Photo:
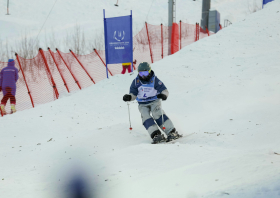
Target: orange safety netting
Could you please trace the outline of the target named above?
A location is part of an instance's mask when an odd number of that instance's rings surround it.
[[[71,92],[88,87],[106,78],[105,51],[94,49],[92,53],[85,55],[79,55],[70,50],[70,53],[64,53],[56,49],[56,53],[49,49],[46,51],[39,49],[37,56],[32,59],[25,59],[16,54],[15,65],[19,70],[19,79],[17,82],[16,101],[16,108],[19,111],[35,107],[38,105],[53,101],[59,98],[60,94]],[[153,63],[169,55],[172,47],[169,40],[168,36],[172,31],[172,27],[160,25],[150,25],[147,22],[140,32],[133,37],[133,58],[138,62],[134,65],[134,69],[137,69],[137,65],[141,62]],[[180,49],[198,40],[213,34],[206,29],[205,32],[198,24],[194,25],[181,22],[175,26],[176,32],[179,33],[179,42],[180,46],[174,46]],[[122,68],[122,64],[110,64],[108,67],[109,76],[113,76],[117,74],[121,74]],[[0,62],[0,70],[7,66],[7,62]],[[10,113],[10,106],[8,101],[6,108],[7,113]],[[3,99],[3,92],[0,92],[0,99]],[[2,110],[0,115],[4,116]]]

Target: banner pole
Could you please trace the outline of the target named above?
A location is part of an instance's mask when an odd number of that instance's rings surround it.
[[[106,22],[105,13],[105,9],[103,9],[104,23],[104,32],[105,46],[105,55],[106,59],[105,57],[106,63],[106,71],[107,79],[109,79],[108,70],[108,66],[107,64],[108,60],[107,62],[108,58],[108,54],[107,49],[108,51],[107,46],[107,33]]]
[[[131,52],[132,50],[131,54],[132,52],[131,59],[131,70],[133,73],[133,32],[132,23],[133,25],[132,20],[132,9],[131,12],[130,18],[131,32]]]

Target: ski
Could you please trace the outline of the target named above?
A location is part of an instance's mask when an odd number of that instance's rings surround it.
[[[168,142],[163,142],[166,144],[172,144],[176,143],[176,141],[184,137],[182,136],[184,135],[179,135],[179,137],[178,138]]]
[[[178,142],[177,140],[181,140],[183,137],[183,139],[188,137],[196,133],[192,133],[187,135],[181,135],[180,133],[179,138],[176,139],[169,142],[162,142],[158,144],[174,144]]]

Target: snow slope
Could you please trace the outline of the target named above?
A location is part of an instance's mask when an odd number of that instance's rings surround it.
[[[166,0],[140,0],[119,0],[119,7],[114,6],[117,0],[104,0],[100,1],[94,0],[81,0],[77,1],[61,0],[50,0],[46,1],[30,0],[22,1],[10,1],[10,11],[11,15],[6,15],[7,1],[0,1],[0,21],[1,27],[0,38],[4,41],[8,40],[10,46],[15,46],[14,41],[20,41],[25,34],[31,38],[37,38],[39,33],[40,46],[44,48],[51,47],[57,47],[67,52],[69,47],[65,42],[65,37],[74,33],[77,24],[84,31],[87,43],[92,42],[97,39],[103,34],[103,9],[106,9],[106,17],[111,17],[129,15],[131,9],[133,12],[133,19],[134,35],[143,28],[145,20],[146,22],[156,25],[162,24],[167,25],[168,19],[168,4]],[[229,19],[233,23],[242,19],[251,12],[247,7],[257,0],[212,0],[212,7],[220,11],[221,15],[221,24],[223,24],[225,19]],[[181,20],[193,24],[200,21],[201,15],[202,0],[177,0],[177,14],[176,21],[179,22]],[[54,43],[54,38],[57,46],[52,46],[51,39]],[[44,23],[44,28],[40,31]],[[45,24],[46,17],[48,18]]]
[[[242,21],[238,22],[215,35],[201,40],[152,65],[153,70],[169,89],[170,95],[167,101],[163,102],[163,108],[174,123],[176,127],[185,137],[174,144],[150,145],[151,139],[142,125],[137,103],[132,102],[130,108],[133,131],[129,130],[127,103],[122,102],[122,96],[127,93],[131,82],[137,74],[118,75],[76,93],[67,94],[57,101],[0,118],[0,197],[21,198],[38,197],[42,198],[55,197],[66,197],[69,182],[78,175],[84,178],[90,188],[97,197],[110,198],[168,198],[172,197],[181,198],[216,197],[261,198],[267,197],[275,198],[280,196],[280,156],[273,153],[280,153],[279,139],[280,95],[279,35],[280,9],[280,1],[276,0],[264,9],[251,15]]]

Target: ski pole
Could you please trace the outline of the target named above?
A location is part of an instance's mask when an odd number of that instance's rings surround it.
[[[132,130],[131,124],[130,115],[129,103],[127,101],[128,108],[129,120],[130,126],[130,130]]]
[[[162,105],[161,103],[161,107],[162,121],[162,125],[163,125],[162,129],[165,130],[164,121],[163,114]],[[161,100],[161,102],[162,102],[162,101]]]

